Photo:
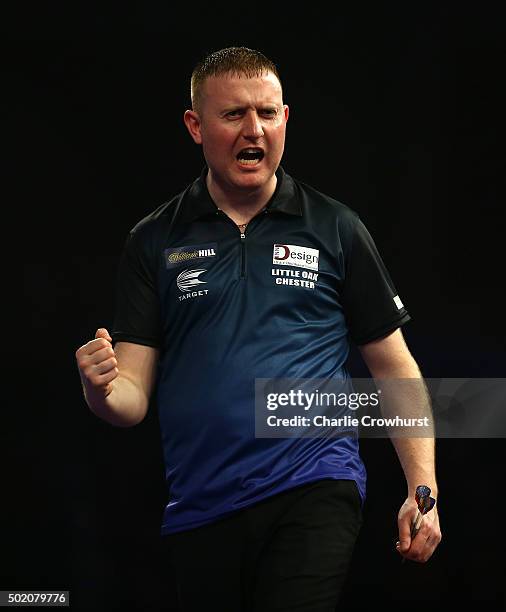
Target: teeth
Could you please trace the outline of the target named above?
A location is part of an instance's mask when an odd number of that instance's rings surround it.
[[[253,160],[247,159],[243,159],[239,158],[239,162],[243,164],[250,165],[255,165],[259,163],[260,163],[261,160],[259,159],[251,159]]]

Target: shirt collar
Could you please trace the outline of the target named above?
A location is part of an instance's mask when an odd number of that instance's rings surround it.
[[[186,193],[183,201],[179,217],[180,221],[189,223],[199,218],[217,214],[218,209],[211,197],[208,190],[206,182],[206,178],[209,167],[205,166],[200,175],[189,188]],[[277,213],[284,213],[298,216],[302,216],[302,209],[299,197],[293,179],[279,166],[276,172],[277,180],[276,188],[274,193],[266,206],[267,210]]]

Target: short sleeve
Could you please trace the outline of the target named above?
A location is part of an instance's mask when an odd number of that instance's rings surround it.
[[[370,234],[361,220],[357,216],[351,229],[352,234],[345,257],[345,278],[342,291],[342,302],[351,339],[358,345],[362,345],[386,335],[410,320],[410,316],[403,305],[382,259]]]
[[[160,304],[157,290],[156,275],[156,263],[149,254],[149,249],[142,242],[142,236],[132,230],[126,241],[119,265],[117,277],[115,313],[112,335],[113,342],[124,341],[159,348],[161,343]]]

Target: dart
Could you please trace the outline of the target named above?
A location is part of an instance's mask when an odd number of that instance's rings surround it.
[[[410,533],[411,539],[413,539],[419,531],[421,522],[424,514],[428,513],[434,506],[436,502],[435,498],[430,497],[431,489],[425,485],[419,485],[416,489],[415,496],[416,504],[417,502],[418,511]],[[401,562],[404,563],[407,558],[403,557]]]
[[[436,500],[430,496],[431,490],[427,485],[421,485],[417,487],[415,494],[415,498],[418,508],[418,512],[411,530],[411,539],[415,536],[419,530],[423,515],[430,511],[434,507]]]

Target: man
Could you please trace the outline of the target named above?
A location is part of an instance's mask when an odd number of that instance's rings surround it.
[[[192,107],[183,117],[193,141],[202,146],[207,166],[192,185],[137,224],[130,233],[120,267],[116,317],[112,336],[103,328],[76,353],[86,400],[94,414],[116,426],[132,426],[143,420],[156,383],[169,494],[162,530],[169,543],[182,609],[257,610],[334,610],[361,523],[361,509],[365,494],[365,469],[359,456],[357,437],[267,439],[254,436],[255,378],[328,378],[344,376],[349,336],[356,342],[374,379],[420,378],[420,372],[404,342],[399,327],[409,319],[369,235],[357,215],[347,207],[288,176],[281,167],[289,109],[283,102],[281,82],[275,65],[260,53],[246,48],[228,48],[212,54],[197,66],[192,76]],[[407,496],[398,516],[400,556],[426,562],[441,539],[436,508],[424,518],[419,534],[411,540],[410,530],[416,514],[415,487],[426,483],[437,494],[433,439],[395,438],[394,443],[407,479]],[[410,399],[426,408],[426,395]]]

